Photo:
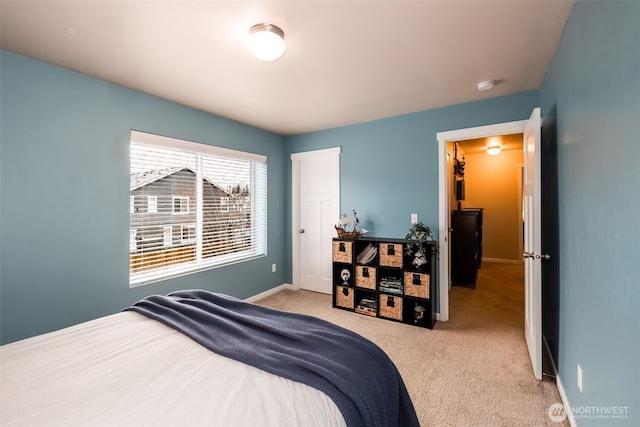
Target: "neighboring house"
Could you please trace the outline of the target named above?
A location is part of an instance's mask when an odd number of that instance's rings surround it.
[[[158,170],[153,170],[130,175],[130,264],[132,273],[173,264],[195,260],[196,254],[197,226],[196,211],[196,174],[190,167],[177,167]],[[249,243],[251,203],[248,189],[238,185],[227,191],[205,177],[202,184],[203,198],[202,257],[206,258],[246,249]]]

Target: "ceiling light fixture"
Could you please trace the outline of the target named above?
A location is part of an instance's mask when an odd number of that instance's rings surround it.
[[[478,83],[477,82],[477,87],[478,91],[486,91],[490,90],[494,87],[495,83],[495,81],[493,80],[485,80],[487,81],[482,81]]]
[[[284,39],[284,32],[278,27],[274,25],[266,23],[262,23],[252,26],[249,31],[248,47],[252,54],[262,61],[273,61],[281,57],[284,53],[286,49],[286,45]]]
[[[496,144],[488,146],[486,150],[487,154],[492,155],[496,155],[500,153],[501,151],[501,146],[499,145],[494,145]]]

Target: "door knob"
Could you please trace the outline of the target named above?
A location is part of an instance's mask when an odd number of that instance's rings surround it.
[[[543,254],[539,256],[542,260],[550,260],[551,258],[552,257],[548,254]]]
[[[534,258],[534,254],[530,252],[524,252],[523,254],[523,258]]]
[[[301,234],[305,233],[305,230],[301,228],[299,231],[300,235]]]

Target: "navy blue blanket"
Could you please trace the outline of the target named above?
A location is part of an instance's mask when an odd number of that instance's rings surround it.
[[[128,309],[157,320],[185,334],[200,344],[217,353],[282,377],[309,385],[325,393],[335,402],[349,426],[420,426],[403,380],[394,364],[379,347],[355,333],[314,317],[275,310],[242,301],[232,297],[201,290],[175,292],[166,296],[149,296]]]

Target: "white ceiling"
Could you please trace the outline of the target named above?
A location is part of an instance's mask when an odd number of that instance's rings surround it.
[[[303,1],[190,1],[112,0],[108,1],[0,0],[1,48],[284,135],[303,133],[540,88],[574,1],[570,0],[436,1]],[[249,28],[260,21],[275,24],[284,30],[288,49],[283,57],[273,63],[262,62],[252,57],[245,46]],[[477,92],[477,81],[493,79],[499,83],[490,92]]]

